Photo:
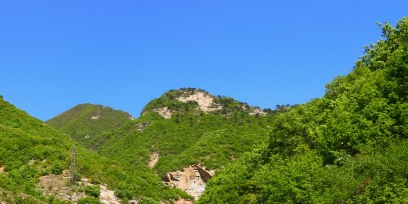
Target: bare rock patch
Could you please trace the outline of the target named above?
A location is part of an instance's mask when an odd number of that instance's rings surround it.
[[[193,196],[196,200],[204,193],[208,180],[215,174],[214,170],[207,171],[204,167],[197,165],[193,165],[178,171],[173,172],[169,172],[163,177],[163,181],[169,186],[178,188]]]
[[[150,157],[150,159],[149,164],[148,164],[150,168],[154,168],[154,167],[157,163],[159,159],[159,153],[155,152],[153,152]]]
[[[157,113],[163,117],[167,119],[170,119],[172,115],[172,114],[171,110],[167,107],[163,107],[159,108],[156,108],[152,110]]]
[[[181,102],[195,101],[198,103],[199,109],[205,112],[209,112],[222,109],[220,108],[222,107],[213,103],[214,99],[212,96],[206,93],[198,91],[199,92],[196,92],[187,96],[181,96],[176,99],[180,101]]]

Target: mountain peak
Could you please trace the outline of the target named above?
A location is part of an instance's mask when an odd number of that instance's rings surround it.
[[[206,113],[220,113],[226,115],[239,111],[248,113],[252,115],[265,115],[266,113],[258,107],[252,107],[245,103],[236,100],[230,97],[220,96],[216,96],[212,95],[208,92],[202,89],[194,88],[182,88],[177,90],[171,90],[165,93],[160,97],[153,100],[147,104],[143,110],[141,115],[145,115],[150,111],[152,111],[167,119],[171,118],[172,114],[178,112],[200,111]]]
[[[217,110],[220,110],[222,107],[218,104],[214,103],[214,98],[216,98],[207,92],[201,89],[180,89],[179,92],[182,92],[180,96],[176,98],[178,101],[186,103],[186,102],[193,101],[197,103],[200,110],[204,112],[209,112]]]
[[[120,110],[116,110],[107,106],[85,103],[87,104],[80,104],[47,121],[48,124],[71,135],[76,140],[84,143],[87,148],[96,149],[105,141],[107,136],[114,130],[129,121],[133,119],[133,118],[130,114]]]

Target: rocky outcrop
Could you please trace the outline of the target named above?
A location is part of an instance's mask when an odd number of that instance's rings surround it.
[[[249,112],[250,115],[254,115],[265,116],[267,113],[262,110],[263,109],[257,108],[252,108],[251,112]]]
[[[114,195],[114,191],[107,188],[107,186],[103,185],[99,185],[100,187],[100,202],[106,204],[121,204],[120,200]]]
[[[199,166],[196,166],[196,168],[198,172],[199,173],[202,180],[206,183],[210,180],[213,175],[213,173],[211,176],[211,173],[207,171],[203,168]]]
[[[251,115],[264,116],[268,113],[256,106],[251,106],[228,97],[218,96],[214,96],[207,92],[201,89],[187,88],[183,88],[179,90],[172,90],[162,96],[162,98],[156,99],[151,102],[155,106],[150,108],[150,104],[143,110],[141,114],[142,116],[148,113],[150,110],[157,113],[164,118],[169,119],[175,114],[185,109],[179,109],[179,102],[186,103],[190,102],[194,102],[198,105],[195,107],[195,111],[201,111],[207,113],[215,112],[220,111],[225,115],[231,115],[238,110],[247,112]],[[168,103],[176,105],[175,106],[169,105],[163,105]],[[184,110],[192,111],[188,107]],[[174,100],[177,100],[176,104]]]
[[[92,116],[91,119],[93,120],[97,120],[102,116],[100,115],[94,115],[96,116]]]
[[[140,122],[142,123],[138,123],[136,124],[137,128],[137,129],[139,132],[143,132],[143,131],[146,127],[150,125],[150,122]]]
[[[213,103],[214,99],[212,96],[206,93],[200,91],[196,91],[195,93],[185,96],[181,96],[176,99],[182,102],[194,101],[198,103],[199,109],[205,112],[212,112],[210,111],[220,110],[222,107],[218,105]]]
[[[209,171],[205,170],[205,168],[198,165],[194,165],[183,169],[182,171],[169,172],[163,177],[163,181],[167,183],[170,186],[178,188],[186,192],[191,195],[196,199],[200,197],[204,191],[207,183],[210,178],[214,175],[214,171]]]
[[[163,117],[167,119],[170,119],[172,115],[172,114],[171,110],[167,107],[163,107],[159,108],[156,108],[152,110],[157,113]]]

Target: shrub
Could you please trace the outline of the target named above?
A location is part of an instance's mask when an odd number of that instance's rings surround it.
[[[91,196],[95,197],[95,198],[99,197],[100,193],[100,187],[98,186],[91,186],[89,185],[85,187],[85,194]]]
[[[62,173],[63,169],[63,165],[59,164],[61,163],[58,163],[54,164],[51,168],[51,172],[52,174],[56,174],[58,175]]]

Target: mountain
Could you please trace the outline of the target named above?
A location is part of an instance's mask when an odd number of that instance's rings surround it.
[[[56,130],[47,124],[35,118],[20,110],[0,97],[0,202],[5,203],[72,203],[97,203],[111,199],[112,203],[119,201],[125,203],[133,198],[141,203],[173,202],[177,198],[192,198],[178,189],[167,188],[156,175],[153,171],[144,165],[138,165],[128,166],[91,152],[79,144],[69,139],[67,135]],[[76,178],[74,183],[69,182],[73,174]],[[75,151],[72,147],[77,146]]]
[[[149,168],[148,172],[158,180],[162,180],[169,186],[177,187],[187,192],[197,199],[205,189],[205,185],[218,169],[223,168],[233,160],[240,157],[244,152],[248,151],[268,137],[269,124],[278,111],[268,109],[262,110],[258,107],[253,107],[229,97],[212,95],[205,90],[192,88],[184,88],[177,90],[170,90],[147,104],[143,110],[140,117],[136,119],[131,118],[129,114],[100,105],[84,104],[78,105],[54,118],[46,123],[69,135],[73,140],[94,150],[100,155],[133,168]],[[286,111],[290,106],[282,106],[279,111]],[[124,183],[123,188],[134,188]],[[131,198],[131,193],[126,196]]]
[[[45,122],[46,123],[71,136],[71,138],[80,143],[93,150],[98,149],[108,138],[115,130],[127,122],[133,119],[131,115],[125,112],[111,108],[106,106],[90,104],[80,104]]]
[[[354,68],[348,75],[336,78],[326,86],[326,94],[305,104],[290,106],[278,106],[276,110],[258,108],[225,96],[215,96],[201,89],[189,88],[168,91],[145,106],[139,118],[133,120],[129,114],[99,105],[82,104],[45,123],[28,115],[0,97],[0,202],[5,203],[100,203],[192,203],[191,199],[198,199],[196,203],[408,203],[408,18],[404,18],[393,27],[388,23],[382,26],[383,39],[366,48],[365,55],[357,61]]]
[[[207,189],[200,199],[198,203],[408,203],[408,197],[408,58],[408,18],[403,18],[394,28],[388,23],[382,26],[383,39],[366,48],[365,54],[355,65],[354,69],[346,76],[336,78],[326,86],[326,94],[322,97],[292,108],[287,112],[279,115],[272,120],[269,138],[260,146],[236,160],[213,177],[208,184]]]
[[[189,88],[184,88],[177,90],[170,90],[147,104],[143,110],[140,117],[127,123],[118,129],[112,137],[103,144],[99,150],[99,154],[131,165],[143,163],[153,169],[168,185],[178,187],[188,192],[198,198],[205,188],[205,184],[215,171],[226,166],[232,161],[240,157],[244,152],[249,151],[268,137],[270,123],[276,113],[270,110],[262,110],[256,107],[252,107],[245,103],[240,102],[229,97],[215,96],[201,89]],[[180,181],[190,176],[195,177],[199,180]],[[176,178],[176,173],[181,178]],[[194,172],[200,172],[194,176]],[[201,185],[195,185],[198,181]],[[190,174],[185,173],[190,170]]]

